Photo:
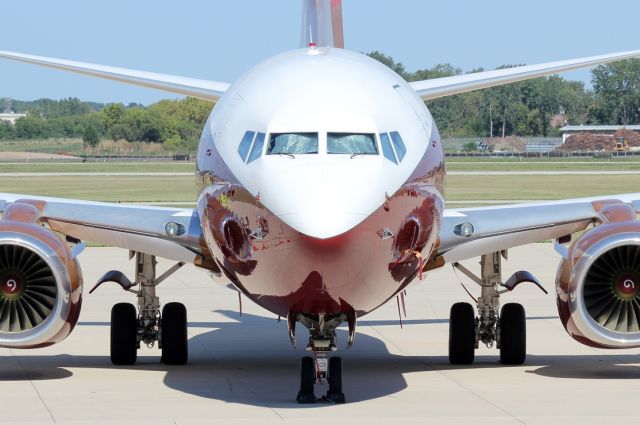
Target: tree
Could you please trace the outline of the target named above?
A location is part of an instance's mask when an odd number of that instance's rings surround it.
[[[0,121],[0,140],[4,140],[11,139],[15,137],[14,130],[13,126],[8,122],[4,121]]]
[[[16,120],[14,129],[16,138],[23,139],[28,139],[47,138],[51,136],[49,127],[46,122],[40,117],[29,113],[26,117],[23,117]]]
[[[380,62],[385,65],[404,78],[405,80],[409,78],[405,68],[403,64],[399,62],[395,62],[393,58],[382,53],[377,50],[366,54],[370,57]]]
[[[470,141],[463,144],[462,151],[465,152],[474,152],[478,150],[478,146],[476,142]]]
[[[596,120],[602,123],[626,125],[640,123],[640,59],[631,59],[598,66],[592,70],[592,82],[596,97],[594,112]]]
[[[125,109],[123,105],[114,103],[106,106],[101,112],[102,123],[106,131],[114,141],[123,138],[124,132],[122,122],[125,113]]]
[[[93,125],[89,125],[84,129],[83,140],[85,146],[96,146],[100,142],[100,138],[98,132]]]

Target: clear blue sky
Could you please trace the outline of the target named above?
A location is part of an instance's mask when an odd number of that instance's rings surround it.
[[[184,0],[180,2],[163,0],[111,0],[107,1],[71,0],[21,0],[3,2],[0,17],[1,26],[0,49],[222,81],[231,82],[256,63],[276,53],[299,47],[301,0]],[[528,2],[509,0],[464,0],[447,2],[424,0],[343,0],[346,48],[359,51],[379,50],[402,62],[410,71],[447,62],[467,70],[477,67],[493,68],[503,64],[536,63],[640,48],[638,21],[640,3],[620,0],[539,0]],[[70,96],[103,102],[139,102],[147,104],[173,95],[111,82],[0,60],[0,96],[28,100],[44,97],[61,98]],[[565,77],[588,81],[591,75],[587,72],[573,72]]]

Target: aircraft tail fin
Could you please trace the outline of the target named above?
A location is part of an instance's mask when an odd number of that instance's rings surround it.
[[[333,47],[344,48],[343,20],[342,13],[342,0],[303,0],[304,4],[302,21],[303,23],[301,37],[301,41],[302,47],[316,46],[321,47]]]

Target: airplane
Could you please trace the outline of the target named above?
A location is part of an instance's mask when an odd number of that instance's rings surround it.
[[[423,101],[640,56],[639,50],[411,82],[366,55],[344,49],[342,0],[304,0],[302,47],[262,61],[233,84],[1,51],[3,58],[122,82],[216,102],[201,135],[196,161],[197,208],[189,209],[116,204],[6,193],[0,194],[0,347],[37,348],[58,343],[71,333],[79,317],[84,285],[78,256],[87,242],[128,249],[136,264],[132,279],[118,270],[107,271],[91,291],[110,281],[137,296],[137,304],[117,303],[111,310],[110,356],[113,365],[134,365],[140,344],[158,344],[164,364],[180,365],[188,363],[187,310],[180,302],[161,304],[155,287],[188,262],[228,282],[255,303],[286,320],[291,343],[295,348],[297,324],[309,330],[306,348],[310,354],[301,359],[298,403],[316,403],[315,384],[329,384],[325,399],[344,404],[341,357],[331,355],[339,348],[335,329],[345,323],[348,328],[347,346],[354,344],[358,320],[400,294],[430,271],[450,263],[480,286],[476,304],[458,302],[450,308],[448,360],[454,364],[472,364],[479,343],[497,347],[502,365],[522,364],[526,359],[526,316],[522,304],[501,302],[501,296],[527,281],[543,287],[531,272],[521,271],[504,280],[500,265],[512,247],[553,239],[561,258],[555,285],[559,317],[568,333],[581,344],[604,348],[640,347],[640,224],[635,218],[640,209],[640,193],[488,207],[444,209],[445,158],[437,125]],[[458,262],[480,257],[481,272],[477,276]],[[157,257],[175,261],[175,265],[158,276]]]

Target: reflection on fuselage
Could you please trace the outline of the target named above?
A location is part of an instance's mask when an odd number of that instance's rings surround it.
[[[438,132],[425,105],[397,74],[367,57],[338,49],[294,51],[260,65],[231,89],[214,110],[204,130],[197,158],[200,187],[198,209],[206,246],[226,276],[253,301],[279,316],[354,313],[359,317],[380,306],[415,279],[424,263],[435,250],[443,206],[444,157]],[[257,140],[262,154],[254,149]],[[286,81],[287,91],[280,89]]]
[[[199,205],[207,247],[217,260],[226,276],[252,300],[275,314],[285,317],[292,312],[310,314],[333,314],[355,311],[359,317],[375,309],[411,282],[419,272],[420,262],[416,252],[428,259],[437,242],[437,233],[443,206],[440,183],[444,172],[442,164],[431,157],[423,167],[432,167],[430,172],[402,187],[372,214],[352,229],[340,235],[326,239],[320,239],[304,235],[289,226],[265,207],[258,197],[252,195],[239,185],[213,177],[208,173],[202,173],[212,184],[203,187]]]

